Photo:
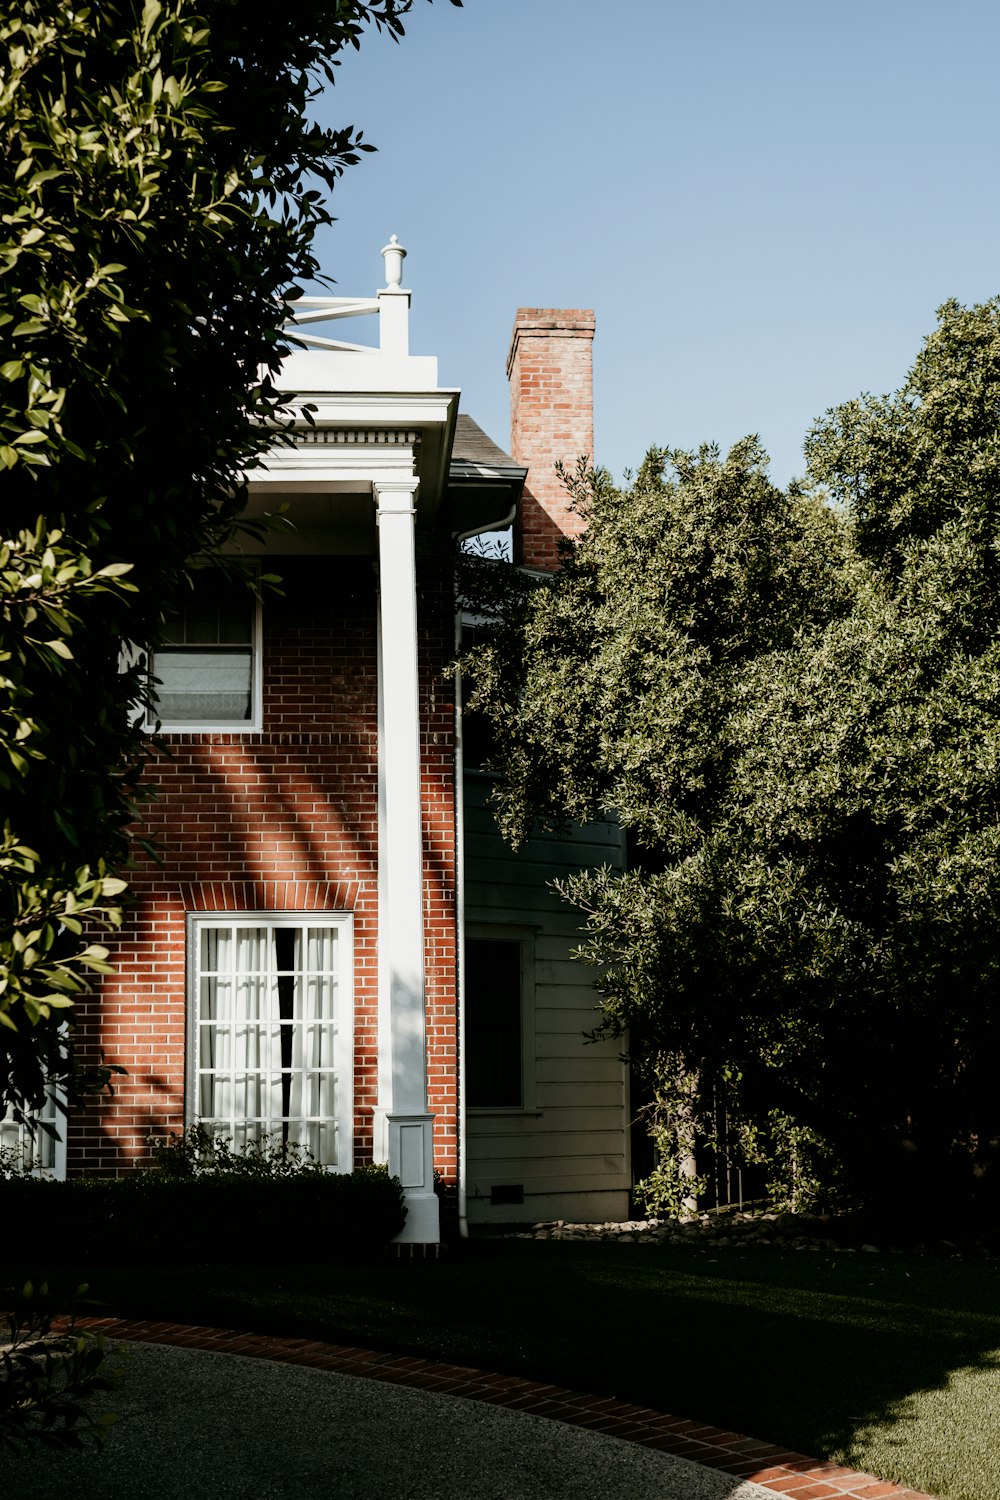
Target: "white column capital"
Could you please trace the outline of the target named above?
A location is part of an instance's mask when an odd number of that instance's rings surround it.
[[[416,510],[416,497],[419,487],[419,480],[414,476],[405,476],[397,478],[373,481],[373,493],[377,510],[377,522],[385,515],[414,515]]]

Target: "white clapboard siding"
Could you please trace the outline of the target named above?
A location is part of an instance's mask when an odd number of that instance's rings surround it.
[[[621,1108],[622,1084],[617,1078],[606,1081],[587,1081],[575,1079],[568,1083],[540,1081],[536,1068],[535,1091],[535,1108],[554,1111],[599,1108]]]
[[[564,997],[558,992],[567,990],[573,995],[578,995],[580,973],[592,979],[594,971],[588,966],[577,961],[568,969],[566,963],[565,939],[558,939],[563,945],[563,953],[556,958],[541,957],[536,946],[535,961],[535,978],[537,988],[553,989],[556,993],[546,1003],[561,1003]],[[591,1009],[599,1009],[599,998],[594,994]],[[579,1007],[579,998],[573,1002]],[[578,939],[572,946],[578,946]]]
[[[624,1079],[624,1070],[619,1060],[620,1043],[612,1044],[605,1042],[583,1048],[576,1054],[556,1057],[547,1057],[538,1061],[535,1072],[536,1085],[546,1081],[568,1084],[578,1081],[593,1083],[598,1081]]]
[[[540,992],[536,985],[537,1004],[535,1025],[537,1034],[569,1035],[574,1041],[573,1053],[582,1048],[589,1048],[595,1044],[588,1041],[583,1034],[592,1030],[598,1025],[601,1011],[594,1009],[582,1009],[578,1005],[553,1005],[550,993],[546,990]]]
[[[548,1211],[546,1215],[585,1223],[588,1215],[580,1212],[575,1201],[576,1195],[600,1192],[622,1194],[619,1164],[606,1158],[578,1157],[552,1171],[552,1161],[527,1162],[519,1156],[495,1159],[496,1182],[505,1184],[516,1181],[523,1184],[526,1212],[515,1205],[490,1205],[489,1192],[476,1183],[469,1183],[468,1194],[470,1216],[474,1222],[513,1222],[536,1219],[531,1200],[534,1194],[563,1194],[572,1212],[568,1214]],[[479,1212],[471,1211],[478,1204]]]
[[[598,1026],[601,1013],[591,970],[570,956],[582,940],[581,916],[553,890],[551,882],[579,869],[605,865],[621,868],[621,834],[614,821],[601,821],[562,835],[534,834],[516,854],[503,843],[486,803],[491,785],[489,777],[470,772],[465,779],[466,928],[477,936],[520,934],[532,949],[534,989],[527,1020],[528,1076],[525,1110],[468,1110],[468,1216],[473,1222],[526,1221],[555,1217],[578,1219],[628,1217],[630,1184],[628,1090],[621,1041],[586,1042],[584,1034]],[[506,1189],[507,1201],[490,1204],[493,1188]],[[510,1189],[523,1191],[523,1203],[510,1202]]]
[[[592,1128],[595,1117],[594,1105],[583,1102],[568,1106],[548,1106],[544,1112],[549,1118],[548,1125],[562,1132],[573,1133],[575,1140]],[[534,1138],[537,1134],[534,1122],[540,1112],[537,1108],[531,1111],[495,1111],[494,1117],[495,1131],[493,1138],[498,1144],[502,1138],[513,1141],[529,1136]],[[477,1115],[477,1119],[483,1118],[485,1111]],[[605,1143],[602,1139],[602,1150]]]
[[[569,1171],[580,1171],[578,1160],[600,1161],[603,1169],[612,1171],[617,1169],[615,1150],[616,1143],[612,1132],[590,1130],[568,1131],[561,1132],[559,1142],[562,1154],[558,1165],[561,1170],[564,1164]],[[536,1132],[522,1134],[505,1132],[491,1136],[493,1159],[522,1162],[526,1171],[552,1171],[551,1142],[543,1135]]]

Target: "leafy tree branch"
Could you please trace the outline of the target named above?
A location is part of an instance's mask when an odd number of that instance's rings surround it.
[[[146,752],[137,712],[146,690],[139,670],[121,671],[121,642],[156,644],[166,614],[183,600],[193,562],[238,537],[248,473],[287,424],[273,380],[288,341],[282,328],[303,283],[319,275],[311,244],[317,226],[331,222],[329,190],[371,147],[353,125],[327,130],[310,117],[311,102],[368,29],[399,39],[412,0],[307,0],[269,15],[266,27],[238,0],[112,0],[99,4],[25,0],[0,23],[0,497],[0,776],[7,826],[0,875],[0,1107],[36,1108],[48,1078],[73,1090],[71,1049],[59,1024],[87,969],[104,962],[83,926],[119,923],[134,813]]]

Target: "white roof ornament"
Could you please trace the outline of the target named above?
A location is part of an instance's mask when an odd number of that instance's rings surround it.
[[[381,253],[385,261],[386,283],[386,290],[397,292],[401,291],[402,269],[402,263],[407,253],[406,249],[398,244],[397,236],[393,233],[388,244],[382,248]]]

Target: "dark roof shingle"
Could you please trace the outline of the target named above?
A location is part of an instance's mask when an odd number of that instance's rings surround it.
[[[453,462],[474,464],[494,468],[507,468],[518,467],[510,456],[490,439],[474,420],[467,415],[459,413],[457,417],[452,457]]]

